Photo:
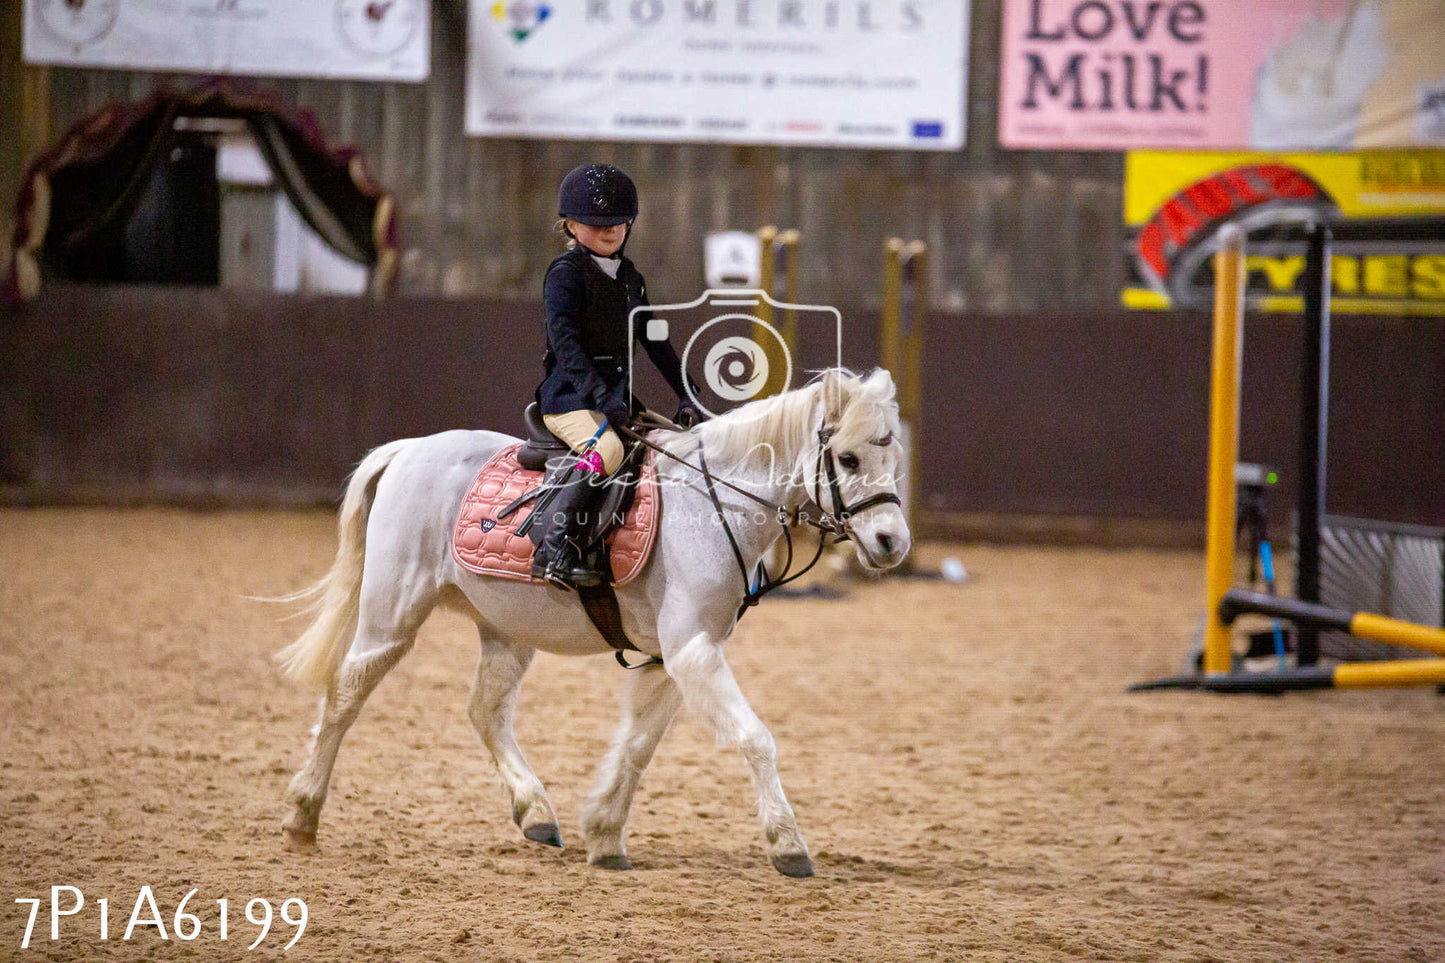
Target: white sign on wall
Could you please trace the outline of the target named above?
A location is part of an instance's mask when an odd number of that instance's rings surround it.
[[[272,75],[414,81],[425,80],[429,71],[429,0],[24,0],[24,55],[26,62],[58,65],[254,75]]]
[[[707,288],[711,289],[731,287],[760,288],[763,251],[761,240],[755,233],[740,231],[725,231],[708,234],[704,240],[704,277]]]
[[[788,144],[820,146],[952,149],[963,145],[968,4],[957,0],[474,0],[469,5],[469,53],[466,113],[466,133],[486,136]]]

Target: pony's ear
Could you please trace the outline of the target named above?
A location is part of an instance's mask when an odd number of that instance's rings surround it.
[[[841,369],[831,368],[824,371],[820,379],[820,396],[825,422],[835,426],[847,404],[850,386],[848,377]]]
[[[870,394],[876,393],[882,397],[891,400],[896,396],[896,387],[890,372],[886,369],[880,367],[874,369],[863,382],[863,388]]]

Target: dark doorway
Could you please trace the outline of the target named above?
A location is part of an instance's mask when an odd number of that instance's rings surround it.
[[[62,279],[81,282],[216,285],[219,273],[219,226],[220,194],[216,168],[216,150],[201,131],[176,130],[136,201],[132,215],[111,219],[87,244],[54,246],[50,268]],[[68,186],[64,177],[57,178],[63,188]]]
[[[163,284],[216,285],[219,275],[220,195],[216,163],[216,148],[198,131],[177,131],[166,158],[158,165],[131,219],[126,223],[124,239],[126,282]]]

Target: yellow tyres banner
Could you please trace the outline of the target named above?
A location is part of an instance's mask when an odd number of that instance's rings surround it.
[[[1320,220],[1332,226],[1332,307],[1342,313],[1391,313],[1445,316],[1445,150],[1415,150],[1324,154],[1241,152],[1129,152],[1126,160],[1124,205],[1130,278],[1123,293],[1124,305],[1137,308],[1208,307],[1213,281],[1211,256],[1218,248],[1218,231],[1227,224],[1239,224],[1247,233],[1248,296],[1252,306],[1269,310],[1300,310],[1306,226]]]

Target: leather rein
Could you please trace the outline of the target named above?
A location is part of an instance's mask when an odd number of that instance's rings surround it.
[[[844,499],[830,441],[836,430],[822,426],[817,433],[819,447],[811,501],[820,509],[817,519],[803,507],[792,509],[774,503],[714,475],[708,468],[704,449],[699,437],[697,466],[657,445],[629,427],[623,427],[619,430],[638,442],[702,475],[711,501],[728,540],[741,574],[744,592],[737,614],[738,619],[768,593],[799,578],[813,568],[820,559],[830,534],[835,536],[834,544],[851,539],[849,523],[853,517],[881,504],[901,504],[901,498],[894,492],[879,492],[850,506]],[[716,491],[715,484],[720,484],[769,509],[783,529],[787,550],[786,559],[780,574],[771,579],[763,562],[758,560],[756,581],[750,577],[740,547],[724,512]],[[807,524],[819,529],[818,547],[812,559],[801,570],[789,575],[794,560],[793,543],[790,525]],[[833,511],[822,508],[821,490],[825,472]]]

